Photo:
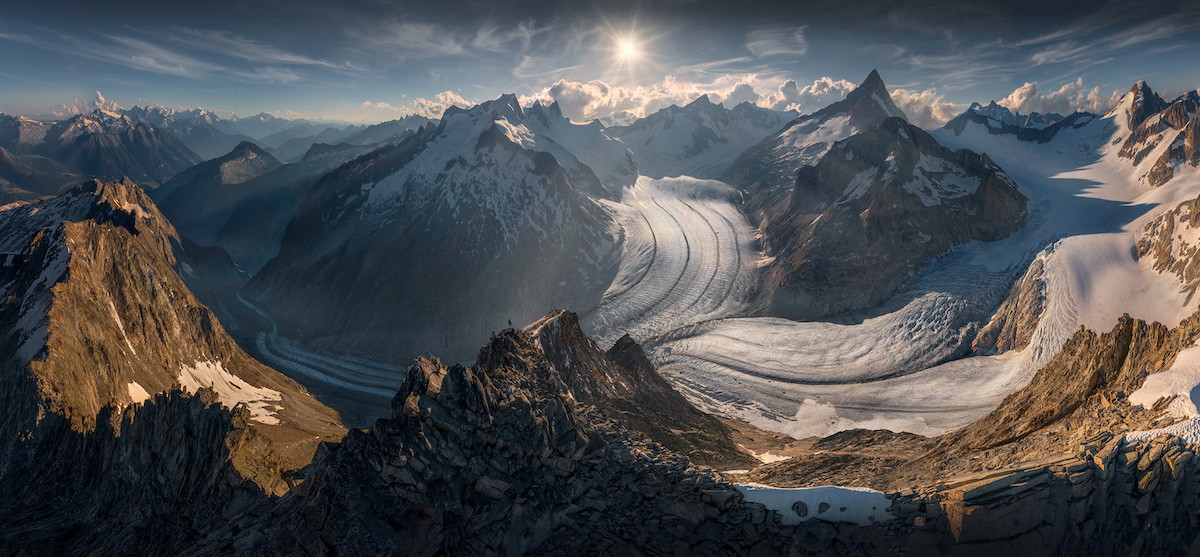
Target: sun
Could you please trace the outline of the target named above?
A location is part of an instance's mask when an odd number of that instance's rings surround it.
[[[642,56],[642,52],[639,46],[634,40],[626,38],[617,40],[617,49],[618,57],[624,61],[634,61]]]

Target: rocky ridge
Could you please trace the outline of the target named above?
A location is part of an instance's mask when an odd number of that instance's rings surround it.
[[[714,417],[699,411],[658,374],[638,343],[625,334],[606,353],[581,331],[577,314],[556,309],[542,319],[525,328],[524,332],[532,336],[557,375],[561,390],[580,403],[598,407],[608,415],[624,422],[633,430],[641,432],[670,450],[686,455],[693,463],[722,468],[750,467],[759,463],[733,444],[728,427]]]
[[[1145,162],[1153,161],[1141,177],[1150,186],[1157,187],[1166,183],[1185,167],[1197,167],[1200,162],[1200,152],[1197,147],[1197,135],[1200,131],[1200,93],[1194,91],[1188,92],[1172,102],[1166,102],[1143,81],[1139,81],[1117,106],[1113,108],[1113,112],[1123,113],[1125,119],[1123,131],[1127,130],[1127,135],[1120,135],[1115,139],[1122,145],[1117,156],[1129,160],[1133,166],[1140,167]]]
[[[244,404],[250,414],[249,427],[269,442],[246,446],[247,453],[233,456],[240,474],[270,493],[286,491],[283,473],[306,465],[319,442],[338,438],[343,431],[334,412],[317,402],[298,384],[248,357],[225,332],[214,316],[194,298],[172,268],[178,235],[141,189],[129,182],[105,183],[93,180],[49,201],[10,207],[0,213],[1,292],[0,331],[6,357],[0,366],[0,393],[5,409],[0,435],[5,468],[20,467],[38,446],[59,443],[47,417],[51,416],[83,435],[100,428],[107,408],[123,409],[150,400],[156,394],[182,390],[193,393],[210,386],[226,408]]]

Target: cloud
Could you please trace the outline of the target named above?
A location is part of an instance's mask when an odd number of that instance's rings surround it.
[[[458,94],[451,91],[445,91],[436,95],[434,99],[417,98],[413,100],[406,111],[412,114],[416,114],[430,118],[440,118],[446,109],[453,105],[462,108],[468,108],[475,104],[466,100]]]
[[[535,37],[550,30],[550,26],[537,27],[533,21],[521,22],[509,30],[501,30],[499,26],[494,24],[483,24],[476,30],[475,37],[469,42],[472,47],[482,50],[494,52],[511,52],[512,50],[508,45],[515,41],[520,45],[519,52],[524,52]]]
[[[114,101],[106,99],[99,91],[95,91],[95,98],[88,100],[75,99],[71,104],[66,104],[62,105],[57,109],[50,112],[55,117],[63,118],[81,114],[88,114],[98,110],[104,110],[114,112],[123,109],[120,105]]]
[[[350,33],[363,42],[366,50],[380,52],[395,52],[398,58],[417,57],[421,58],[430,57],[467,54],[466,41],[447,28],[436,24],[420,22],[404,22],[388,21],[369,31],[354,30]]]
[[[795,110],[802,113],[812,112],[833,103],[844,99],[855,87],[854,83],[844,80],[837,80],[827,77],[816,79],[812,84],[801,87],[795,80],[788,80],[779,86],[777,90],[768,95],[762,105],[777,110]]]
[[[806,26],[775,26],[752,31],[748,34],[746,48],[759,58],[780,55],[802,56],[808,51],[808,45],[805,35]]]
[[[228,31],[195,29],[185,28],[176,29],[165,37],[169,40],[202,50],[239,58],[258,63],[271,64],[318,66],[334,69],[343,69],[348,66],[292,53],[262,42],[246,38]]]
[[[1066,115],[1081,110],[1097,113],[1106,113],[1120,98],[1120,91],[1114,91],[1106,96],[1098,86],[1088,90],[1083,83],[1083,79],[1079,78],[1075,81],[1066,83],[1059,89],[1043,95],[1038,82],[1027,82],[998,103],[1012,111],[1027,114],[1034,112],[1047,113],[1051,112]]]
[[[601,80],[586,82],[561,80],[538,92],[521,98],[521,103],[527,105],[539,100],[544,103],[557,102],[565,115],[575,121],[587,121],[598,119],[610,124],[625,124],[673,104],[681,106],[691,102],[702,95],[707,95],[713,103],[740,102],[744,100],[757,101],[760,97],[752,83],[756,78],[752,76],[724,76],[713,82],[705,84],[682,81],[673,76],[666,76],[661,82],[647,86],[628,87],[611,85]]]
[[[756,74],[727,74],[718,76],[708,82],[686,81],[671,75],[652,85],[628,87],[613,85],[598,79],[587,82],[559,80],[552,85],[520,99],[525,106],[537,101],[545,103],[558,102],[565,115],[575,121],[587,121],[598,119],[610,125],[624,125],[673,104],[683,106],[706,94],[710,101],[731,108],[743,102],[749,102],[765,108],[810,112],[842,99],[855,87],[851,82],[823,77],[801,88],[793,79],[781,83],[778,78],[763,78]]]
[[[927,89],[923,91],[912,91],[904,89],[896,89],[890,92],[894,103],[903,110],[910,123],[925,129],[934,129],[940,127],[966,109],[967,105],[960,105],[944,101],[944,96],[939,94],[933,89]]]
[[[384,102],[378,102],[364,101],[360,106],[365,109],[372,108],[382,109],[389,110],[402,110],[397,107],[393,107],[389,104]]]

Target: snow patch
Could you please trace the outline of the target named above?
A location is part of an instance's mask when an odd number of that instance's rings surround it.
[[[280,409],[277,405],[269,404],[268,401],[280,401],[282,397],[280,392],[272,389],[255,387],[224,369],[221,362],[197,362],[191,367],[183,366],[177,379],[186,392],[193,394],[206,387],[214,390],[223,406],[231,409],[244,402],[251,413],[251,419],[265,424],[276,425],[280,423],[273,410],[269,408]]]
[[[735,485],[747,501],[761,504],[781,515],[782,523],[786,525],[796,525],[815,518],[827,522],[847,522],[865,526],[896,518],[889,512],[892,502],[884,493],[866,488],[828,486],[805,488],[780,488],[751,483]]]
[[[1160,399],[1166,397],[1174,397],[1166,408],[1171,417],[1185,420],[1166,427],[1145,431],[1131,432],[1125,437],[1133,441],[1149,439],[1164,434],[1172,434],[1183,438],[1190,443],[1200,443],[1200,412],[1197,408],[1197,404],[1200,400],[1200,346],[1193,346],[1179,352],[1174,362],[1168,369],[1148,376],[1141,387],[1129,396],[1130,403],[1150,408]]]
[[[128,382],[127,387],[128,393],[133,403],[138,404],[143,403],[151,398],[151,396],[141,385],[136,382]]]

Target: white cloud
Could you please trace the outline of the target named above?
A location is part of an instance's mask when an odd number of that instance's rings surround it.
[[[387,21],[371,31],[355,30],[350,33],[358,36],[368,50],[380,52],[394,51],[397,58],[416,57],[425,57],[463,54],[467,52],[464,46],[465,41],[443,26],[429,23]]]
[[[779,86],[777,90],[768,95],[761,105],[778,110],[795,110],[802,113],[809,113],[844,99],[848,93],[856,87],[853,83],[845,80],[837,80],[827,77],[816,79],[812,84],[801,87],[795,80],[788,80]]]
[[[74,99],[72,103],[61,105],[58,109],[51,111],[52,115],[61,118],[82,114],[87,114],[97,110],[118,111],[122,109],[120,105],[114,101],[106,99],[99,91],[95,91],[95,99],[87,100]]]
[[[748,34],[746,48],[756,56],[761,58],[778,55],[802,56],[807,52],[808,44],[805,35],[806,26],[776,26],[754,30]]]
[[[1067,115],[1079,110],[1105,114],[1120,98],[1120,91],[1114,91],[1106,96],[1098,86],[1088,90],[1083,83],[1083,78],[1067,83],[1058,89],[1043,95],[1038,82],[1028,82],[1014,90],[1010,95],[997,103],[1013,111],[1025,114],[1033,112],[1048,113],[1052,112]]]
[[[727,74],[714,77],[713,81],[705,83],[682,80],[670,75],[658,83],[647,86],[628,87],[612,85],[600,80],[585,82],[560,80],[536,93],[522,97],[521,101],[525,106],[539,100],[544,103],[557,101],[565,115],[575,121],[587,121],[598,119],[608,124],[626,124],[673,104],[683,106],[706,94],[710,101],[731,108],[743,102],[750,102],[759,106],[782,111],[793,110],[804,113],[811,112],[843,99],[855,86],[852,82],[824,77],[802,87],[793,80],[782,81],[775,78],[763,78],[755,74]]]
[[[710,83],[699,83],[680,80],[673,76],[668,76],[658,83],[647,86],[626,87],[611,85],[600,80],[594,80],[586,83],[574,81],[561,80],[538,92],[521,98],[522,104],[528,105],[535,101],[548,103],[557,101],[565,115],[575,121],[587,121],[598,119],[610,124],[626,124],[673,104],[683,106],[703,95],[708,95],[711,102],[724,104],[729,108],[743,101],[760,102],[762,96],[756,91],[761,85],[755,75],[725,75]]]
[[[405,111],[410,113],[432,118],[440,118],[445,110],[451,106],[456,106],[462,108],[468,108],[475,104],[466,100],[458,94],[451,91],[445,91],[436,95],[434,99],[417,98],[413,100]]]
[[[937,94],[936,90],[912,91],[904,89],[897,89],[890,92],[894,103],[906,114],[910,123],[925,129],[934,129],[940,127],[966,109],[966,105],[960,105],[943,101],[943,95]]]

